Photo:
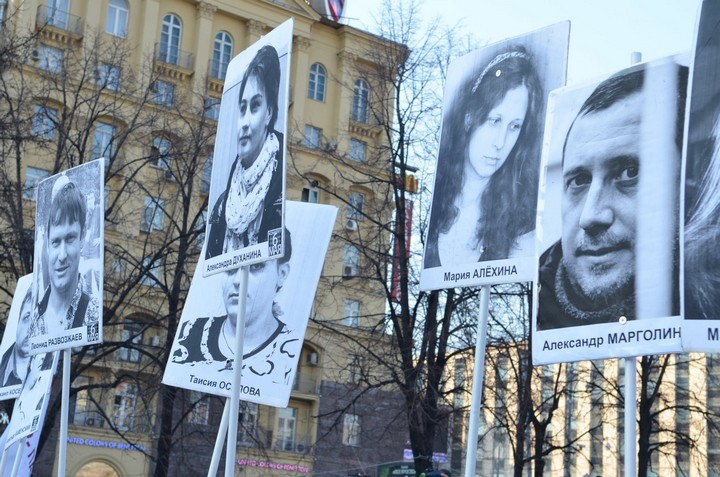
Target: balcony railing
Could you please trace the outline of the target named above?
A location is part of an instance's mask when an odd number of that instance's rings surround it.
[[[172,45],[165,43],[155,43],[154,60],[177,66],[189,70],[193,70],[193,54],[182,50]]]
[[[237,444],[238,447],[253,447],[268,450],[288,452],[303,454],[310,452],[311,448],[311,441],[310,436],[296,436],[293,438],[275,438],[273,430],[262,426],[256,426],[251,430],[239,430]]]
[[[295,381],[293,384],[292,390],[302,393],[313,394],[318,394],[318,382],[317,377],[302,373],[298,373]]]
[[[273,450],[280,451],[297,453],[302,454],[306,453],[310,451],[310,440],[309,436],[297,437],[297,436],[293,439],[276,439],[274,443]]]
[[[86,411],[82,412],[75,412],[73,418],[73,424],[79,425],[100,428],[104,427],[105,419],[99,412],[95,411]]]
[[[53,7],[46,5],[40,5],[38,8],[36,18],[36,23],[37,27],[51,26],[78,35],[82,35],[82,23],[80,17],[73,15],[68,12],[61,11]]]

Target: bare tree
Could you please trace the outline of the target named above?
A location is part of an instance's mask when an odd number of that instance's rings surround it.
[[[51,25],[39,25],[29,33],[16,28],[2,28],[0,55],[4,59],[0,73],[0,153],[6,159],[0,167],[0,193],[5,205],[0,213],[0,265],[4,271],[0,285],[6,309],[17,277],[32,271],[34,215],[33,180],[103,156],[106,163],[106,200],[104,213],[106,232],[104,324],[105,343],[73,352],[71,422],[113,430],[123,440],[147,453],[155,463],[154,475],[167,475],[171,450],[183,433],[184,416],[200,403],[189,398],[176,402],[177,390],[159,384],[169,351],[168,336],[173,336],[199,253],[208,193],[204,179],[212,152],[216,124],[207,117],[207,91],[193,92],[186,81],[167,74],[174,67],[151,57],[143,59],[141,67],[130,67],[134,53],[126,43],[86,29],[81,40],[70,32],[56,32]],[[42,436],[38,460],[54,461],[54,450],[41,451],[52,434],[60,408],[59,382],[55,383]],[[148,437],[157,437],[157,447]]]
[[[315,164],[292,156],[295,170],[343,205],[350,225],[331,244],[330,256],[344,257],[350,271],[343,269],[340,276],[323,278],[332,286],[320,290],[318,299],[321,303],[342,302],[337,298],[349,290],[372,301],[383,300],[384,306],[370,307],[360,314],[362,333],[317,316],[314,320],[316,324],[341,336],[350,354],[363,356],[362,386],[353,389],[345,407],[327,412],[337,418],[354,403],[378,389],[395,390],[402,398],[402,421],[407,423],[409,439],[418,473],[430,468],[434,442],[439,429],[444,426],[452,409],[450,396],[457,390],[446,388],[445,370],[449,360],[474,342],[475,319],[457,312],[477,295],[472,289],[423,292],[418,290],[419,262],[418,245],[410,245],[410,235],[416,237],[424,233],[426,189],[422,195],[413,217],[410,203],[417,199],[406,185],[412,182],[413,172],[425,167],[427,160],[435,159],[444,70],[452,55],[452,34],[435,24],[425,27],[420,24],[418,5],[414,2],[384,3],[377,33],[383,38],[361,55],[368,60],[354,65],[369,86],[367,110],[361,105],[354,105],[347,136],[339,138],[339,142],[352,143],[352,137],[359,135],[371,138],[365,153],[359,158],[352,150],[345,155],[334,147],[327,147]],[[321,163],[328,163],[335,164],[333,180],[324,183],[314,180]],[[359,86],[346,82],[339,85],[351,92]],[[412,230],[402,225],[413,221]]]

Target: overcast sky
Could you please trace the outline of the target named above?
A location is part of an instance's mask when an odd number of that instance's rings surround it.
[[[513,37],[564,20],[571,20],[568,84],[583,82],[604,76],[629,65],[632,51],[643,52],[643,60],[650,60],[680,52],[691,50],[700,0],[460,0],[425,0],[420,7],[428,18],[440,17],[448,26],[460,23],[465,32],[471,33],[480,43],[491,43]],[[346,0],[346,18],[350,25],[371,31],[383,0]]]

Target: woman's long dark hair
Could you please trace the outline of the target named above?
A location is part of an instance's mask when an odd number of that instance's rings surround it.
[[[476,72],[464,82],[453,104],[444,116],[437,168],[443,172],[437,175],[429,231],[429,243],[437,243],[438,235],[449,230],[457,218],[458,210],[454,204],[463,186],[465,164],[468,144],[472,131],[486,121],[491,110],[501,103],[509,91],[524,85],[529,92],[527,113],[516,143],[503,164],[491,177],[480,199],[481,218],[476,229],[477,241],[484,247],[480,260],[504,259],[508,257],[512,247],[519,236],[534,229],[538,184],[541,126],[541,117],[544,112],[542,87],[529,54],[522,46],[512,46],[499,54],[480,71]]]

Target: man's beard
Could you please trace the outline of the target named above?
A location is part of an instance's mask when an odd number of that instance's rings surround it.
[[[603,283],[599,283],[591,277],[582,277],[577,280],[563,262],[564,273],[568,298],[580,309],[588,311],[600,311],[609,307],[620,303],[632,297],[635,292],[634,275],[630,274],[622,279],[613,282]],[[602,270],[598,270],[594,273],[601,274]]]

